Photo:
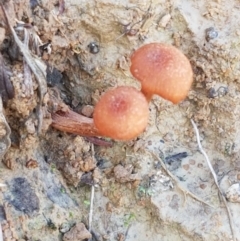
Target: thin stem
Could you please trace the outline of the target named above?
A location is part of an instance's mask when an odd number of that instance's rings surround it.
[[[90,204],[89,219],[89,231],[91,234],[92,228],[93,212],[94,198],[95,190],[94,183],[91,187],[91,199]],[[92,143],[91,147],[92,153],[92,158],[95,159],[95,153],[94,146]],[[91,238],[88,240],[90,241],[93,239]]]
[[[3,234],[1,224],[0,222],[0,241],[3,241]]]
[[[69,133],[78,134],[82,136],[102,136],[94,125],[93,119],[92,118],[88,118],[82,115],[78,114],[71,110],[67,110],[66,112],[61,111],[55,112],[57,113],[52,113],[52,126],[57,129],[61,131],[67,132]]]
[[[93,212],[93,204],[94,200],[95,188],[93,184],[91,187],[91,199],[90,204],[89,219],[89,231],[91,234],[92,226]]]
[[[233,218],[229,207],[226,199],[218,183],[217,177],[212,166],[210,161],[206,153],[202,147],[200,140],[200,137],[198,129],[194,121],[191,118],[191,122],[194,128],[196,134],[198,146],[201,153],[204,155],[205,159],[206,160],[213,177],[216,185],[218,189],[223,201],[226,208],[230,224],[230,228],[232,233],[233,239],[235,241],[237,241],[236,237],[235,228],[233,221]]]

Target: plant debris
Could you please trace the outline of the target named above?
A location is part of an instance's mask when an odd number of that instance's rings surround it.
[[[1,7],[3,11],[7,21],[9,27],[16,43],[20,49],[24,57],[26,62],[35,76],[38,83],[39,100],[38,109],[38,121],[39,119],[38,128],[38,133],[42,132],[41,131],[42,125],[42,118],[43,120],[42,112],[43,98],[46,93],[47,93],[46,72],[46,65],[38,58],[34,56],[33,55],[28,49],[25,44],[21,42],[13,28],[10,23],[8,14],[3,5],[1,5]]]
[[[13,98],[14,96],[14,88],[10,80],[9,75],[10,77],[10,72],[9,68],[7,68],[4,62],[2,54],[0,52],[0,92],[1,90],[0,94],[4,103],[6,103],[8,100]]]

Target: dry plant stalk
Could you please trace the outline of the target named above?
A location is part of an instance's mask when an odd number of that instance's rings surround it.
[[[10,98],[11,100],[14,96],[14,88],[10,80],[9,75],[10,69],[5,65],[3,57],[1,53],[0,54],[0,91],[1,89],[0,94],[3,101],[5,104]]]
[[[1,224],[0,222],[0,241],[3,241],[3,234]]]
[[[91,234],[92,228],[93,212],[93,210],[94,198],[95,190],[94,183],[91,187],[91,197],[90,204],[89,219],[89,231]],[[94,146],[92,143],[91,147],[92,153],[92,158],[95,159],[95,155]],[[91,238],[87,241],[91,241],[93,239]]]
[[[25,93],[27,97],[29,97],[33,95],[33,84],[32,80],[31,71],[28,64],[27,63],[25,59],[23,60],[24,66],[24,79]],[[28,29],[27,31],[24,27],[24,46],[25,44],[26,48],[28,48],[29,42],[29,34]]]
[[[157,159],[158,159],[158,160],[161,164],[161,165],[165,171],[176,183],[178,188],[183,192],[185,199],[186,201],[186,195],[189,195],[190,196],[197,201],[198,201],[213,208],[213,206],[207,203],[203,200],[195,195],[185,188],[183,187],[182,186],[179,181],[167,168],[165,164],[162,160],[158,155],[154,153],[149,151],[149,153]]]
[[[95,188],[93,184],[91,187],[91,197],[90,204],[89,219],[89,230],[90,234],[92,230],[92,226],[93,212],[93,206],[94,198]]]
[[[204,156],[206,161],[208,165],[212,175],[214,179],[215,185],[216,185],[222,199],[226,208],[229,220],[231,230],[233,238],[234,241],[237,241],[236,236],[235,227],[233,222],[233,218],[229,207],[227,203],[227,201],[218,183],[217,177],[212,166],[207,154],[206,153],[202,147],[200,140],[200,137],[198,129],[194,121],[191,118],[191,122],[195,131],[197,139],[198,146],[200,151],[203,155]]]
[[[1,161],[3,157],[7,151],[10,147],[11,145],[11,141],[10,137],[11,131],[10,127],[3,113],[3,107],[2,98],[0,95],[0,121],[5,130],[5,135],[1,137],[0,150],[0,159]]]
[[[42,109],[43,98],[47,91],[46,74],[46,65],[38,58],[31,53],[24,43],[21,42],[12,26],[11,25],[9,20],[10,18],[3,4],[1,4],[1,7],[6,19],[8,25],[14,38],[14,40],[18,46],[24,57],[24,59],[34,74],[36,78],[38,85],[38,93],[39,97],[38,110],[38,122],[39,120],[38,127],[38,133],[42,132],[41,131],[42,123],[43,116],[42,115]]]
[[[55,112],[57,113],[52,113],[52,126],[57,129],[61,131],[71,133],[78,134],[82,136],[101,136],[101,135],[98,131],[94,125],[93,119],[84,116],[76,113],[69,109],[65,112],[61,111]]]

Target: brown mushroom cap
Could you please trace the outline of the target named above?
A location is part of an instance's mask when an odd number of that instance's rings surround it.
[[[122,86],[108,91],[101,97],[99,101],[95,107],[93,117],[95,126],[102,135],[115,139],[120,140],[128,140],[132,139],[136,137],[143,132],[147,125],[148,121],[149,114],[148,103],[145,97],[141,92],[136,89],[132,87]]]
[[[174,103],[175,104],[185,99],[191,87],[193,80],[193,74],[191,66],[189,61],[183,53],[173,46],[168,45],[159,43],[151,43],[141,47],[132,54],[131,59],[131,65],[130,70],[133,76],[141,82],[142,87],[142,91],[146,96],[150,96],[156,94]]]

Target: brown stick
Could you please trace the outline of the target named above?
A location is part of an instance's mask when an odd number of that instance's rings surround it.
[[[93,119],[78,114],[71,110],[67,110],[66,112],[61,111],[55,112],[57,113],[52,113],[52,126],[58,130],[70,133],[77,134],[83,136],[102,136],[99,132],[94,125]]]
[[[108,147],[112,147],[113,145],[113,143],[105,140],[103,139],[101,139],[97,137],[85,137],[85,139],[89,141],[91,143],[98,146]]]

